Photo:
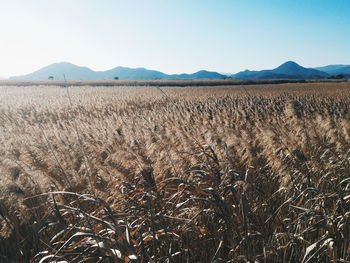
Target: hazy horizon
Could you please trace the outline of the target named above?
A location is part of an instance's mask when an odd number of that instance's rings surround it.
[[[260,1],[255,0],[245,1],[219,1],[201,0],[167,2],[159,0],[125,2],[108,0],[44,1],[4,0],[1,5],[0,16],[1,33],[3,38],[0,42],[0,78],[28,74],[50,64],[64,61],[101,71],[118,66],[122,66],[135,68],[140,67],[156,70],[169,74],[180,73],[192,73],[202,69],[224,73],[234,73],[247,69],[253,70],[272,69],[287,61],[292,60],[305,67],[314,67],[332,64],[350,64],[350,54],[347,50],[347,46],[350,41],[350,2],[345,0],[327,1],[276,0]]]

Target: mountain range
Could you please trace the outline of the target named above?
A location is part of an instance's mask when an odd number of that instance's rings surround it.
[[[316,79],[325,78],[329,77],[333,75],[343,74],[345,75],[350,72],[341,71],[341,67],[336,65],[332,65],[324,67],[314,68],[307,68],[303,67],[292,61],[288,61],[274,69],[270,70],[252,71],[248,70],[242,71],[231,76],[236,79]]]
[[[60,63],[55,63],[40,69],[32,73],[25,75],[13,77],[9,79],[18,80],[43,80],[47,79],[51,76],[55,79],[63,79],[64,77],[67,79],[113,79],[117,77],[119,79],[223,79],[228,78],[224,75],[216,72],[202,70],[192,74],[166,74],[159,71],[142,68],[138,68],[116,67],[112,69],[104,71],[94,71],[87,67],[82,67],[66,62],[62,62]]]
[[[78,66],[67,62],[55,63],[40,69],[32,73],[26,75],[11,77],[12,80],[45,80],[49,78],[60,79],[112,79],[116,78],[121,79],[201,79],[222,79],[229,78],[246,80],[247,79],[317,79],[326,78],[342,74],[345,78],[350,78],[350,65],[330,65],[322,67],[310,68],[303,67],[292,61],[288,61],[274,69],[268,70],[255,71],[247,70],[239,72],[235,74],[222,74],[215,72],[203,70],[190,74],[166,74],[159,71],[142,68],[117,67],[104,71],[94,71],[87,67]]]
[[[328,73],[330,75],[336,75],[341,74],[345,75],[349,77],[350,75],[350,65],[327,65],[329,66],[319,67],[315,68],[315,69]]]

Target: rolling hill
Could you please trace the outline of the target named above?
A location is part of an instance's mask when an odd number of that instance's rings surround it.
[[[65,75],[66,79],[103,79],[113,79],[116,77],[123,80],[128,80],[132,79],[139,80],[166,79],[181,80],[216,79],[224,79],[228,77],[244,80],[267,79],[320,79],[341,74],[350,79],[350,65],[330,65],[322,67],[312,68],[305,68],[292,61],[288,61],[274,69],[268,70],[255,71],[247,70],[239,72],[235,74],[229,74],[225,75],[220,73],[203,70],[190,74],[166,74],[162,72],[154,70],[150,70],[145,68],[131,68],[119,66],[105,71],[94,71],[87,67],[78,66],[67,62],[55,63],[45,67],[26,75],[11,77],[12,80],[46,80],[51,76],[55,79],[63,79]]]
[[[40,69],[34,72],[27,75],[12,77],[9,79],[18,80],[44,80],[49,79],[47,78],[51,76],[57,79],[63,79],[65,74],[66,79],[96,79],[100,75],[96,72],[86,67],[82,67],[66,62],[61,63],[55,63]]]
[[[329,74],[330,75],[334,76],[337,75],[342,74],[348,77],[350,77],[350,65],[327,65],[329,66],[319,67],[318,67],[314,69],[320,70]]]
[[[329,74],[325,72],[316,69],[303,67],[292,61],[288,61],[276,68],[271,70],[252,71],[248,70],[242,71],[236,74],[232,75],[233,78],[238,79],[312,79],[325,78],[329,76]]]
[[[202,70],[192,74],[166,74],[159,71],[140,68],[116,67],[112,69],[104,71],[94,71],[86,67],[82,67],[66,62],[59,63],[55,63],[40,69],[32,73],[26,75],[11,77],[12,80],[46,80],[51,76],[55,79],[62,79],[66,76],[66,79],[112,79],[116,77],[120,79],[183,79],[226,79],[225,75],[210,71]]]

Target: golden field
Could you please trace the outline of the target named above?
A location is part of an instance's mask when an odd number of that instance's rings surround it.
[[[131,262],[350,262],[350,82],[269,84],[224,86],[121,86],[87,85],[73,86],[68,82],[67,87],[40,85],[1,85],[0,93],[0,262]]]

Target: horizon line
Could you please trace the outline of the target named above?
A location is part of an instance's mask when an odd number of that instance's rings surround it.
[[[293,60],[286,60],[286,61],[279,64],[273,68],[269,69],[264,68],[262,69],[241,69],[241,70],[234,73],[232,72],[226,72],[207,69],[200,68],[192,73],[183,72],[177,73],[171,73],[165,72],[160,69],[146,68],[147,67],[137,66],[113,66],[115,67],[104,69],[106,70],[94,69],[95,68],[89,66],[81,65],[67,61],[54,62],[41,67],[35,70],[28,73],[19,74],[13,75],[0,75],[0,79],[8,79],[12,77],[19,77],[25,75],[31,74],[44,68],[55,64],[61,64],[65,63],[73,65],[79,67],[84,67],[89,69],[95,72],[102,72],[110,70],[118,67],[132,69],[141,69],[152,70],[160,72],[167,75],[193,74],[204,70],[204,71],[215,72],[224,75],[228,76],[229,75],[233,75],[240,72],[248,70],[251,71],[270,70],[275,69],[275,68],[288,62],[293,62],[303,67],[300,63],[296,62]],[[345,66],[350,65],[350,63],[348,64],[340,64],[334,63],[336,64],[330,64],[326,65],[309,67],[304,67],[306,68],[310,68],[314,69],[318,67],[335,66]]]

